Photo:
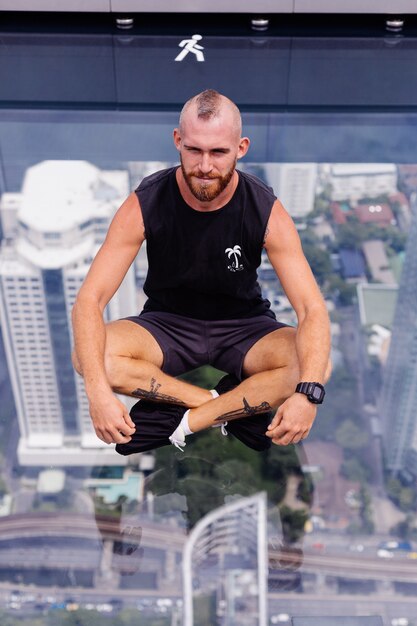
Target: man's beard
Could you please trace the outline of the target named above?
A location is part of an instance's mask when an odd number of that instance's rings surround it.
[[[192,173],[187,173],[183,164],[182,157],[181,160],[181,167],[183,176],[189,189],[196,199],[202,202],[208,202],[213,200],[218,197],[231,181],[236,167],[237,159],[235,159],[233,164],[229,171],[224,176],[212,175],[204,175],[200,172],[198,170]],[[209,180],[202,182],[195,182],[195,176],[204,178],[204,176]]]

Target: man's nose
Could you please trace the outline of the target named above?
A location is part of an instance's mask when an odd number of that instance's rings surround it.
[[[203,174],[206,174],[210,172],[212,168],[211,159],[210,160],[210,155],[206,153],[206,154],[203,153],[201,157],[200,164],[200,169]]]

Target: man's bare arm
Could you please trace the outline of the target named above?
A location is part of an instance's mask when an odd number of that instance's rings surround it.
[[[297,354],[300,367],[300,381],[324,383],[329,370],[330,342],[330,323],[324,300],[303,252],[298,234],[292,220],[278,200],[274,206],[270,216],[264,246],[284,290],[296,313],[298,320],[296,343]],[[316,414],[316,407],[300,394],[294,394],[279,409],[271,425],[270,436],[288,444],[291,437],[291,428],[303,429],[308,434]]]
[[[97,435],[105,442],[126,442],[134,430],[134,425],[129,416],[126,407],[114,396],[107,379],[104,366],[105,328],[103,317],[104,309],[120,285],[130,266],[134,260],[145,238],[143,222],[139,202],[135,193],[131,193],[118,210],[111,223],[105,240],[94,260],[79,292],[72,313],[75,350],[85,383],[86,392],[90,402],[90,410]]]

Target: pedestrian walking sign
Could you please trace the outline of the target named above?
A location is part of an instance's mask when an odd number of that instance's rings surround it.
[[[175,59],[175,61],[179,62],[183,61],[185,57],[191,53],[194,57],[197,62],[204,62],[205,60],[203,51],[204,47],[197,42],[202,40],[202,35],[194,34],[191,38],[182,40],[179,44],[182,50]]]

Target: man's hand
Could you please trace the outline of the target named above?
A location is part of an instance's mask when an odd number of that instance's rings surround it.
[[[277,445],[287,445],[297,443],[308,436],[317,412],[317,406],[310,402],[305,395],[298,393],[293,393],[279,408],[267,430],[266,435],[271,438],[273,443]]]
[[[90,400],[90,414],[97,437],[106,443],[128,443],[136,429],[134,423],[130,417],[126,406],[112,394]]]

